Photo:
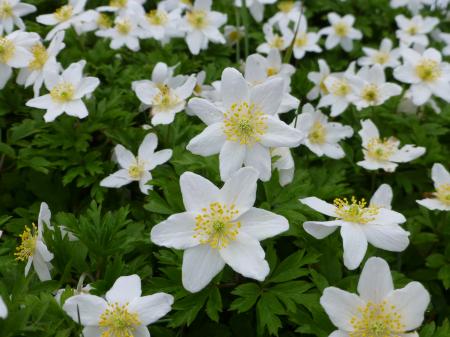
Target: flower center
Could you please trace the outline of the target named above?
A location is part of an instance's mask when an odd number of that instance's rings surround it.
[[[11,41],[5,37],[0,37],[0,62],[3,63],[7,63],[13,56],[15,51],[15,47],[12,41]]]
[[[316,144],[321,144],[325,143],[326,135],[326,130],[323,124],[318,121],[316,121],[313,125],[309,133],[308,138],[311,143]]]
[[[365,86],[362,91],[361,96],[364,100],[372,103],[376,103],[378,101],[379,97],[379,89],[377,85],[375,84],[369,84]]]
[[[295,46],[298,47],[303,47],[307,45],[308,41],[307,34],[305,33],[301,33],[295,40]]]
[[[158,10],[151,10],[147,15],[147,20],[153,25],[161,26],[166,24],[168,20],[168,16],[167,15],[164,11]]]
[[[420,79],[426,82],[431,82],[436,80],[440,77],[442,72],[440,68],[440,64],[437,61],[429,59],[423,59],[423,60],[419,62],[416,66],[415,71],[416,69],[416,73]]]
[[[349,31],[349,26],[344,22],[337,22],[333,27],[335,31],[335,34],[340,37],[344,37],[348,35]]]
[[[275,34],[271,42],[269,43],[272,48],[279,49],[279,50],[283,49],[284,45],[284,41],[283,37],[282,37],[277,34]]]
[[[386,161],[397,151],[398,147],[398,142],[392,137],[387,139],[373,138],[369,141],[367,148],[367,152],[368,156],[378,160]]]
[[[51,89],[50,94],[51,98],[55,101],[62,103],[70,101],[73,97],[75,92],[75,88],[74,87],[71,83],[67,82],[63,82],[58,84]]]
[[[128,308],[128,304],[122,305],[117,304],[119,303],[112,303],[114,304],[109,304],[107,309],[102,313],[100,317],[99,326],[102,331],[101,337],[133,337],[135,328],[141,324],[137,313],[133,313],[129,312]]]
[[[97,19],[97,25],[101,28],[108,28],[112,27],[112,22],[110,18],[105,14],[103,13],[99,13],[99,15]]]
[[[410,35],[416,35],[418,33],[419,29],[419,27],[417,25],[413,24],[409,26],[406,30],[406,32]]]
[[[13,14],[13,9],[9,2],[10,1],[5,0],[1,5],[0,3],[0,18],[5,19],[9,17],[12,17],[14,13]]]
[[[16,252],[13,254],[16,256],[16,260],[22,261],[26,261],[29,257],[33,256],[35,251],[38,234],[38,230],[35,224],[32,222],[32,230],[26,225],[24,232],[20,236],[21,240],[21,244],[16,248]]]
[[[124,19],[122,20],[118,20],[115,26],[116,30],[121,34],[124,35],[128,35],[130,32],[132,28],[131,24],[129,20]]]
[[[128,173],[130,177],[137,180],[141,177],[143,172],[144,172],[144,169],[142,164],[133,164],[135,165],[131,165],[128,169]]]
[[[435,195],[441,202],[449,206],[450,206],[450,184],[444,184],[437,187]]]
[[[337,80],[332,84],[331,89],[332,93],[337,96],[341,96],[342,97],[347,95],[351,92],[351,88],[350,86],[345,79],[341,79],[343,80]]]
[[[193,27],[200,30],[205,28],[208,25],[207,12],[203,10],[192,10],[192,11],[186,13],[187,22]]]
[[[277,6],[279,10],[285,13],[289,13],[294,7],[294,2],[292,1],[281,1]]]
[[[265,134],[267,130],[266,117],[264,113],[258,110],[258,108],[253,104],[249,105],[246,101],[240,104],[235,103],[230,107],[230,111],[226,112],[224,117],[224,133],[227,139],[227,140],[247,145],[252,145],[260,141],[260,137]]]
[[[239,31],[237,30],[233,30],[235,31],[231,31],[228,35],[228,37],[229,41],[234,43],[235,42],[239,41],[241,39],[241,35]]]
[[[156,94],[153,100],[153,105],[158,106],[164,110],[170,109],[174,106],[178,104],[180,101],[179,97],[171,89],[171,88],[166,85],[161,85],[159,88],[160,90],[158,94]]]
[[[122,8],[126,7],[126,6],[128,2],[128,0],[110,0],[110,5],[111,7]]]
[[[397,308],[393,305],[390,305],[384,300],[381,304],[375,304],[371,302],[368,302],[365,307],[358,308],[359,315],[351,318],[350,323],[353,327],[353,331],[349,332],[349,337],[399,337],[405,333],[405,327],[402,322],[402,318],[400,314],[394,311]]]
[[[209,205],[209,208],[203,208],[201,213],[195,217],[196,223],[194,238],[198,239],[201,244],[209,244],[212,248],[219,249],[227,247],[230,242],[236,240],[241,224],[239,221],[233,221],[239,213],[239,211],[235,209],[235,205],[233,204],[229,206],[218,202],[214,202]]]
[[[378,214],[378,208],[373,206],[366,207],[367,204],[364,198],[359,201],[352,195],[351,202],[350,204],[346,197],[342,199],[338,198],[334,199],[334,204],[337,209],[336,212],[337,216],[344,221],[361,224],[365,224],[375,219],[374,216]]]
[[[279,73],[277,72],[279,72],[277,68],[273,67],[268,67],[266,71],[268,77],[269,75],[269,77],[277,74]]]
[[[381,65],[386,64],[390,57],[388,53],[381,52],[377,52],[373,57],[374,62],[379,64]]]
[[[33,70],[39,70],[43,68],[48,59],[48,54],[46,48],[41,44],[39,43],[34,45],[31,49],[32,55],[33,53],[34,58],[30,63],[28,67]]]
[[[54,15],[58,21],[62,22],[66,21],[72,17],[73,13],[73,7],[70,5],[64,5],[56,10],[54,14]]]

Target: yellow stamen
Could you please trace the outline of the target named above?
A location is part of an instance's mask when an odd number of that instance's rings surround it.
[[[406,30],[406,32],[410,35],[416,35],[418,33],[419,29],[417,25],[413,24],[409,26]]]
[[[68,20],[72,17],[73,13],[73,7],[70,5],[64,5],[56,10],[54,14],[54,15],[58,21],[63,22]]]
[[[351,91],[351,88],[347,81],[344,79],[337,79],[332,85],[330,89],[330,90],[334,95],[339,96],[344,96],[348,95]]]
[[[26,261],[29,257],[33,256],[36,248],[36,244],[38,236],[38,229],[34,223],[32,223],[32,230],[26,225],[24,232],[20,236],[21,240],[21,244],[16,248],[16,252],[13,254],[16,256],[16,260],[21,261]]]
[[[335,29],[335,34],[340,37],[344,37],[348,35],[349,31],[349,27],[346,23],[341,21],[333,25],[334,31]]]
[[[426,82],[432,82],[436,80],[441,76],[442,72],[440,66],[440,65],[437,61],[429,59],[423,59],[423,60],[419,62],[416,66],[415,71],[416,69],[416,73],[420,79]]]
[[[267,76],[270,76],[268,77],[278,74],[279,70],[277,68],[273,67],[268,67],[266,71],[267,72]]]
[[[282,37],[277,34],[275,34],[272,40],[269,44],[272,48],[278,49],[280,50],[284,48],[284,41],[283,37]]]
[[[126,7],[126,6],[128,2],[128,0],[110,0],[110,5],[111,7],[122,8]]]
[[[365,101],[372,103],[374,103],[378,102],[380,93],[379,90],[378,86],[375,84],[369,84],[365,86],[364,87],[362,91],[361,96]]]
[[[39,70],[43,68],[48,59],[48,54],[47,49],[41,44],[39,43],[34,45],[31,49],[32,55],[33,53],[34,59],[29,63],[28,67],[33,70]]]
[[[157,106],[159,111],[160,110],[169,110],[173,107],[181,102],[180,98],[178,96],[171,88],[166,85],[160,85],[159,87],[160,91],[155,96],[153,100],[153,106]]]
[[[75,88],[74,87],[71,83],[67,82],[62,82],[55,86],[51,89],[50,94],[51,98],[55,101],[62,103],[70,101],[73,97],[75,92]]]
[[[97,19],[97,24],[99,27],[104,29],[111,28],[113,24],[112,21],[109,16],[103,13],[99,13],[99,15]]]
[[[2,63],[6,63],[13,57],[15,50],[15,46],[12,41],[5,37],[0,37],[0,62]]]
[[[388,53],[381,52],[377,52],[377,53],[373,55],[373,58],[374,62],[379,64],[382,65],[388,62],[388,61],[390,57]]]
[[[241,33],[237,30],[233,30],[235,31],[231,31],[228,35],[228,40],[233,43],[237,42],[238,41],[242,38]]]
[[[187,22],[193,27],[200,30],[204,29],[208,24],[207,12],[202,10],[193,10],[186,13]]]
[[[334,199],[334,204],[337,209],[336,212],[338,218],[348,222],[351,222],[361,224],[365,224],[369,222],[374,220],[379,211],[377,207],[373,206],[366,207],[367,204],[364,198],[359,201],[353,196],[350,204],[346,197],[342,199],[338,198]]]
[[[449,206],[450,206],[450,184],[444,184],[437,187],[436,192],[435,194],[438,199],[439,200],[443,203]]]
[[[306,33],[302,33],[298,35],[294,42],[295,46],[300,48],[306,46],[308,42],[308,38]]]
[[[0,5],[0,19],[5,19],[13,16],[13,9],[9,1],[5,0]]]
[[[136,180],[139,180],[142,175],[144,171],[144,168],[142,164],[136,163],[138,164],[131,165],[128,169],[128,173],[130,177]]]
[[[326,130],[323,124],[318,121],[316,121],[313,125],[310,132],[309,133],[308,138],[311,143],[316,144],[320,144],[318,145],[325,143],[326,137]]]
[[[118,20],[116,23],[115,27],[118,32],[123,35],[125,35],[129,34],[132,28],[131,22],[129,20],[125,19],[121,20]]]
[[[398,142],[395,138],[391,137],[387,139],[373,138],[368,142],[367,149],[367,155],[372,158],[383,161],[389,160],[390,157],[397,151],[398,147]]]
[[[148,13],[147,14],[147,20],[153,25],[161,26],[165,25],[168,21],[168,17],[166,13],[164,11],[158,10],[152,10]]]
[[[133,312],[130,312],[128,308],[128,304],[122,305],[117,304],[119,303],[112,303],[114,304],[109,304],[107,309],[101,314],[99,322],[99,326],[101,331],[101,337],[134,337],[134,332],[136,328],[141,325],[138,314]]]
[[[294,7],[294,1],[281,1],[277,6],[279,10],[285,13],[287,13],[291,11]]]

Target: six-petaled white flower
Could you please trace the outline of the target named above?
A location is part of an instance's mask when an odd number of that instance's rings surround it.
[[[331,26],[321,29],[319,32],[320,35],[327,35],[326,39],[325,44],[326,49],[332,49],[338,45],[340,45],[344,50],[348,52],[353,49],[353,40],[358,40],[362,39],[362,32],[352,27],[355,21],[355,17],[349,14],[342,17],[337,14],[333,12],[328,14],[328,19]]]
[[[394,68],[400,65],[399,59],[400,55],[400,48],[393,48],[393,42],[388,38],[384,38],[381,43],[379,49],[376,49],[367,47],[363,47],[363,50],[366,56],[364,56],[358,59],[358,64],[362,66],[370,66],[378,64],[384,69],[389,67]]]
[[[432,179],[434,183],[435,190],[436,190],[433,194],[433,198],[428,198],[420,200],[417,200],[417,203],[431,210],[439,210],[450,211],[450,175],[443,165],[438,163],[435,163],[432,168]]]
[[[407,46],[416,45],[424,47],[428,46],[429,42],[427,35],[429,33],[434,29],[439,22],[439,19],[432,17],[426,17],[424,18],[418,14],[410,19],[407,18],[403,15],[398,15],[395,19],[399,28],[396,32],[397,37],[401,43]]]
[[[19,0],[0,0],[0,37],[5,32],[8,34],[13,31],[14,26],[16,26],[21,30],[25,30],[25,25],[21,17],[27,15],[36,11],[36,7],[30,4],[23,3]]]

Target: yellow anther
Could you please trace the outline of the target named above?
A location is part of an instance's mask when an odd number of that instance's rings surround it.
[[[73,7],[70,5],[64,5],[56,10],[54,14],[54,15],[58,21],[63,22],[68,20],[72,17],[73,13]]]
[[[131,22],[129,20],[125,19],[117,21],[115,27],[118,32],[123,35],[125,35],[129,34],[132,28]]]
[[[97,24],[99,27],[104,29],[111,28],[113,24],[112,21],[109,16],[103,13],[99,13],[99,15],[97,19]]]
[[[13,56],[15,51],[15,46],[12,41],[5,37],[0,37],[0,63],[5,63],[9,61]]]
[[[318,121],[316,121],[313,125],[308,135],[308,138],[311,143],[316,144],[320,144],[318,145],[325,143],[326,137],[326,130],[323,124]]]
[[[361,224],[365,224],[369,222],[374,220],[379,211],[377,207],[372,206],[366,207],[367,204],[364,198],[360,201],[356,201],[358,200],[353,196],[351,199],[351,203],[345,198],[341,199],[337,198],[333,201],[336,208],[336,213],[339,219],[350,222]]]
[[[450,206],[450,184],[444,184],[437,187],[436,192],[435,194],[438,199],[439,200],[443,203],[449,206]]]
[[[274,34],[272,41],[270,41],[269,45],[273,48],[278,49],[280,50],[284,48],[284,38],[277,34]]]
[[[308,42],[308,38],[306,33],[300,33],[296,38],[294,44],[297,47],[301,47],[299,48],[306,46]]]
[[[101,333],[101,337],[134,337],[134,332],[136,328],[141,325],[138,314],[133,312],[130,312],[128,308],[128,304],[122,305],[117,304],[119,303],[112,303],[114,304],[109,304],[107,309],[101,314],[99,324],[98,323]]]
[[[22,261],[26,261],[29,257],[33,256],[36,248],[36,244],[38,236],[38,230],[35,224],[33,222],[31,230],[27,225],[24,231],[20,236],[21,240],[21,244],[16,248],[16,252],[13,254],[16,256],[16,260]]]
[[[193,10],[186,13],[187,22],[193,27],[200,30],[203,29],[208,26],[209,22],[208,21],[207,12],[203,10]]]
[[[344,96],[348,95],[351,91],[351,88],[347,81],[344,79],[337,79],[331,86],[330,90],[334,95],[339,96]]]
[[[55,86],[50,90],[50,95],[53,100],[62,103],[70,101],[73,98],[75,91],[74,85],[68,82],[62,82]]]
[[[128,2],[128,0],[110,0],[110,3],[109,3],[111,7],[122,8],[126,7],[126,6]]]
[[[367,146],[367,155],[372,158],[378,160],[384,161],[389,160],[390,157],[397,151],[398,147],[398,142],[395,138],[391,137],[386,139],[374,138],[370,139]]]
[[[28,66],[30,69],[35,70],[39,70],[43,68],[48,59],[48,53],[46,48],[40,43],[34,45],[31,49],[31,51],[34,57],[33,59]]]
[[[346,23],[341,21],[333,25],[334,30],[336,35],[340,37],[345,37],[348,35],[349,31],[349,27]]]
[[[379,87],[375,84],[367,84],[369,85],[365,85],[363,89],[362,88],[361,96],[364,100],[369,102],[371,103],[375,103],[379,101],[380,95]]]
[[[128,173],[131,178],[138,180],[140,179],[144,171],[144,166],[138,163],[131,165],[128,169]]]
[[[167,14],[163,11],[159,10],[152,10],[146,15],[148,22],[149,20],[150,24],[160,26],[164,25],[168,22],[168,18]]]
[[[13,9],[9,1],[5,0],[0,4],[0,19],[5,19],[13,16]]]
[[[383,65],[388,62],[388,61],[390,57],[388,53],[380,52],[378,52],[374,54],[373,57],[374,62],[379,64],[382,65]]]
[[[294,1],[281,1],[281,2],[277,4],[278,9],[283,12],[285,13],[289,13],[294,7]]]
[[[424,59],[418,63],[415,68],[417,76],[423,81],[428,82],[432,82],[436,80],[441,76],[442,72],[442,71],[438,62],[434,60],[428,59]]]

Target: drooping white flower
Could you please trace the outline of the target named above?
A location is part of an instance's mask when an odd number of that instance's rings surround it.
[[[25,30],[25,25],[21,17],[29,14],[36,11],[36,7],[30,4],[23,3],[19,0],[0,0],[0,35],[1,37],[5,31],[7,35],[13,31],[14,26],[16,26],[21,30]]]
[[[17,84],[27,87],[33,84],[34,97],[39,96],[40,90],[44,83],[45,73],[55,71],[55,68],[61,68],[57,63],[56,58],[60,51],[64,49],[65,45],[63,41],[65,35],[65,31],[60,31],[55,36],[47,48],[40,42],[38,42],[30,48],[33,58],[25,68],[21,68],[17,78]]]
[[[109,29],[113,27],[113,20],[106,14],[97,10],[93,10],[95,11],[90,11],[91,15],[88,20],[84,20],[79,22],[74,22],[73,26],[77,34],[80,35],[87,32],[98,31]]]
[[[283,90],[283,80],[279,78],[270,79],[259,85],[251,87],[244,78],[236,69],[226,68],[222,74],[221,86],[222,104],[220,108],[207,100],[198,98],[194,98],[189,101],[188,108],[206,124],[207,128],[200,134],[192,139],[187,146],[188,150],[195,154],[208,156],[219,153],[221,180],[226,180],[243,165],[253,167],[259,172],[261,180],[266,181],[271,178],[271,165],[270,148],[279,147],[293,147],[298,146],[302,138],[302,134],[279,119],[276,114],[281,102]]]
[[[450,64],[442,61],[442,57],[439,51],[433,48],[426,49],[422,54],[412,49],[402,48],[403,65],[394,69],[394,77],[401,82],[412,84],[409,89],[413,103],[418,106],[424,104],[434,95],[439,97],[450,103]]]
[[[391,0],[389,5],[393,8],[406,7],[414,14],[418,14],[421,9],[422,9],[424,5],[428,5],[436,1],[434,0]]]
[[[318,156],[326,156],[335,159],[339,159],[344,158],[345,154],[339,143],[342,139],[352,137],[353,133],[353,129],[349,126],[345,126],[336,122],[328,122],[328,117],[322,113],[318,108],[317,110],[309,103],[302,107],[302,112],[297,119],[293,121],[292,125],[302,132],[305,136],[301,143],[307,147]]]
[[[377,106],[381,105],[391,97],[400,95],[403,89],[398,85],[394,83],[386,82],[385,74],[383,68],[377,64],[370,68],[368,67],[362,67],[355,76],[349,76],[349,82],[352,87],[352,91],[349,97],[352,103],[356,106],[358,110],[371,106]]]
[[[157,293],[145,296],[141,296],[142,292],[141,287],[141,280],[138,275],[120,276],[115,282],[112,288],[106,293],[105,298],[88,294],[84,294],[76,295],[67,299],[63,306],[63,310],[75,321],[84,326],[83,335],[87,337],[123,336],[150,337],[147,325],[154,323],[169,312],[174,301],[173,296],[165,293]]]
[[[245,27],[243,26],[238,26],[240,27],[230,25],[226,25],[224,28],[224,35],[227,42],[230,46],[234,45],[240,41],[245,35]]]
[[[51,280],[50,270],[52,266],[50,262],[54,256],[48,249],[43,238],[44,225],[50,226],[50,215],[47,204],[42,203],[40,209],[38,220],[38,227],[33,223],[31,227],[25,226],[24,232],[20,235],[21,243],[16,249],[15,255],[17,261],[27,261],[25,269],[25,276],[27,276],[32,264],[37,274],[38,278],[42,281]]]
[[[384,69],[389,67],[393,68],[397,67],[400,63],[398,59],[400,56],[400,48],[392,48],[393,44],[392,40],[388,38],[384,38],[381,43],[379,49],[375,49],[367,47],[363,47],[363,50],[366,55],[358,59],[358,64],[361,66],[370,66],[378,64]]]
[[[400,148],[400,141],[394,137],[385,138],[381,138],[378,130],[375,124],[369,119],[367,120],[362,120],[361,123],[362,129],[358,132],[362,139],[362,143],[364,156],[364,160],[357,163],[360,166],[368,170],[373,170],[382,169],[387,172],[394,172],[399,163],[403,163],[411,161],[423,155],[426,150],[424,147],[417,147],[411,144],[407,144]]]
[[[59,8],[53,13],[49,14],[39,15],[36,19],[37,22],[43,24],[43,25],[54,26],[47,35],[45,39],[50,41],[58,31],[65,30],[72,26],[85,22],[89,22],[96,19],[97,17],[96,11],[92,10],[84,11],[85,3],[86,5],[87,0],[69,0],[68,4],[63,6]]]
[[[346,198],[341,199],[336,198],[333,204],[328,203],[316,197],[309,197],[300,199],[300,202],[321,213],[336,219],[327,221],[308,221],[303,224],[305,231],[309,234],[318,239],[322,239],[333,233],[340,226],[340,233],[343,241],[344,257],[344,265],[351,270],[355,269],[359,266],[365,255],[369,243],[378,248],[390,251],[400,252],[406,249],[409,244],[409,232],[405,231],[399,224],[405,223],[406,219],[402,214],[391,210],[392,190],[389,185],[383,184],[375,192],[368,206],[364,199],[359,201],[353,196],[349,202]]]
[[[318,42],[321,36],[317,33],[307,31],[307,22],[305,16],[302,16],[298,26],[298,30],[296,36],[294,37],[293,50],[294,57],[297,59],[302,59],[307,52],[312,52],[319,53],[323,50],[319,47]]]
[[[438,163],[435,163],[432,168],[432,178],[436,192],[433,193],[434,198],[428,198],[420,200],[417,200],[417,203],[431,210],[437,210],[450,211],[450,175],[443,165]]]
[[[83,69],[86,63],[84,60],[72,64],[60,74],[56,71],[50,71],[45,74],[44,82],[49,94],[34,98],[26,102],[26,106],[47,110],[44,116],[45,122],[52,122],[59,116],[64,113],[81,119],[87,117],[88,111],[82,99],[84,97],[90,94],[96,89],[100,82],[98,78],[94,77],[83,77]]]
[[[319,72],[310,72],[307,76],[309,81],[314,82],[314,87],[308,92],[307,97],[308,100],[314,100],[321,96],[327,95],[329,93],[326,87],[324,82],[326,78],[330,75],[330,69],[326,61],[322,59],[318,59],[319,68]]]
[[[331,26],[321,29],[319,32],[320,35],[327,35],[327,40],[326,38],[325,45],[326,49],[332,49],[339,44],[344,50],[348,52],[353,49],[353,40],[358,40],[362,39],[362,32],[352,27],[355,21],[355,17],[349,14],[342,17],[337,14],[333,12],[328,14],[328,19]]]
[[[115,13],[120,16],[130,11],[134,12],[137,15],[143,15],[145,12],[143,5],[145,2],[145,0],[110,0],[109,5],[105,6],[101,6],[97,8],[98,11],[103,12],[111,12]]]
[[[327,287],[319,301],[332,322],[338,329],[328,337],[346,337],[361,336],[374,337],[381,336],[386,337],[391,336],[416,337],[420,336],[414,330],[418,329],[424,319],[424,314],[430,302],[430,296],[426,289],[419,282],[410,282],[403,288],[395,290],[389,266],[385,260],[377,257],[371,257],[367,261],[362,271],[357,288],[359,295],[353,294],[335,287]]]
[[[95,34],[100,37],[111,38],[110,47],[115,50],[125,46],[131,50],[136,51],[140,50],[140,46],[139,39],[144,38],[146,35],[144,30],[138,26],[138,22],[135,18],[136,13],[132,12],[126,12],[128,13],[121,16],[117,16],[114,22],[114,27],[102,30],[97,31]]]
[[[119,144],[114,148],[115,157],[121,169],[107,177],[100,182],[100,186],[115,188],[119,188],[134,181],[138,181],[141,192],[147,194],[153,187],[147,184],[147,182],[152,179],[151,171],[157,166],[166,162],[172,157],[172,150],[168,149],[162,150],[155,152],[158,142],[157,136],[151,133],[146,136],[140,146],[136,157],[128,150]]]
[[[396,35],[400,42],[407,46],[414,44],[424,47],[428,46],[429,42],[427,35],[429,33],[436,27],[439,22],[439,19],[432,17],[424,17],[417,15],[409,19],[402,15],[397,15],[395,18],[397,24],[399,28],[396,32]]]
[[[186,211],[171,216],[166,220],[152,228],[151,239],[155,244],[166,247],[185,250],[183,258],[182,273],[183,286],[190,292],[197,292],[204,288],[223,268],[227,264],[234,270],[244,276],[258,280],[263,281],[269,272],[269,266],[265,258],[265,253],[258,241],[275,236],[287,230],[289,226],[288,222],[284,217],[265,210],[253,207],[256,195],[258,172],[252,168],[242,168],[231,176],[220,189],[204,178],[196,174],[189,172],[183,173],[180,179],[181,192]]]
[[[227,15],[216,11],[211,11],[212,0],[195,0],[193,8],[187,11],[180,24],[180,29],[186,32],[186,42],[191,53],[195,55],[199,54],[200,50],[204,50],[208,48],[209,41],[216,43],[224,44],[226,42],[224,37],[218,29],[227,22]]]
[[[132,87],[140,101],[148,107],[151,107],[151,112],[152,118],[151,122],[153,125],[164,124],[169,124],[173,122],[176,114],[184,109],[186,104],[186,99],[191,96],[196,85],[196,79],[194,75],[188,77],[182,76],[178,76],[172,77],[174,67],[169,68],[165,63],[159,62],[152,71],[152,81],[144,80],[133,82]]]
[[[8,314],[8,309],[6,305],[1,296],[0,297],[0,318],[4,318],[3,319],[7,318]]]
[[[27,67],[29,63],[33,60],[33,55],[30,50],[32,46],[36,44],[40,39],[39,34],[19,31],[15,31],[10,34],[5,36],[0,36],[0,89],[3,89],[12,74],[12,68],[22,68]]]
[[[291,153],[290,149],[286,147],[279,147],[271,150],[271,156],[276,159],[273,165],[274,169],[278,170],[279,178],[279,182],[281,186],[285,186],[289,184],[293,181],[295,170],[295,163]]]
[[[261,22],[263,20],[264,14],[264,9],[265,5],[269,4],[273,4],[278,0],[246,0],[245,3],[246,6],[250,12],[252,16],[257,22]],[[242,7],[243,5],[243,1],[241,0],[235,0],[235,6]]]
[[[263,26],[263,30],[265,37],[265,42],[261,44],[256,48],[258,53],[268,54],[272,49],[276,49],[280,51],[283,51],[288,48],[291,43],[294,36],[293,32],[288,28],[281,28],[279,32],[274,32],[273,26],[266,24]]]
[[[159,2],[156,9],[150,11],[145,15],[139,17],[139,25],[144,29],[146,37],[154,38],[164,44],[166,44],[173,37],[179,37],[183,35],[178,26],[181,19],[181,9],[169,10],[164,2]]]
[[[448,56],[450,55],[450,33],[440,33],[439,36],[441,40],[445,43],[446,43],[446,45],[442,50],[442,54]]]

